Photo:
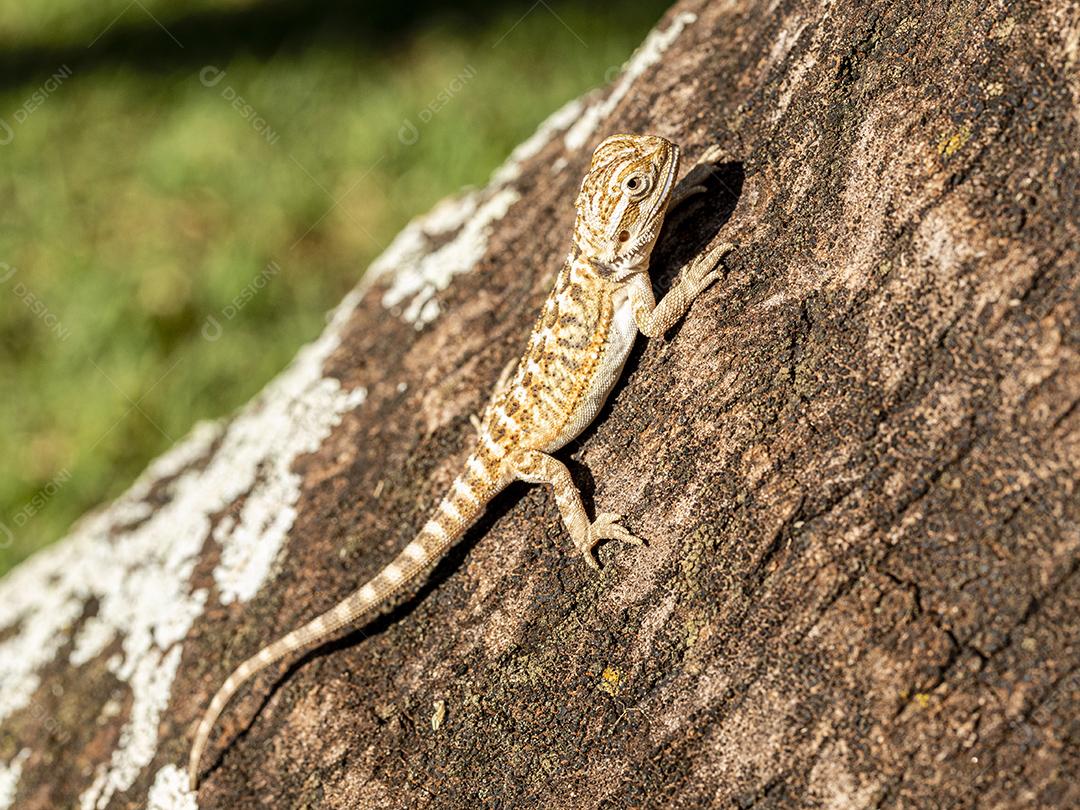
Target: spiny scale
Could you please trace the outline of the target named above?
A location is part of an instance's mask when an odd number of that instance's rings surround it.
[[[602,538],[641,543],[620,524],[618,515],[601,514],[590,523],[566,467],[550,454],[574,438],[593,420],[618,377],[639,328],[651,335],[664,330],[685,312],[691,300],[717,277],[713,267],[726,245],[698,259],[657,307],[647,273],[648,261],[671,196],[680,153],[675,145],[657,136],[616,135],[598,145],[576,201],[578,211],[571,250],[511,379],[495,393],[481,420],[476,447],[428,522],[389,565],[338,605],[266,647],[236,668],[216,693],[198,727],[189,759],[189,781],[195,790],[201,757],[217,718],[237,689],[262,669],[288,655],[324,641],[388,601],[408,583],[434,564],[480,515],[490,500],[514,479],[552,485],[561,516],[576,547],[594,568],[593,546]]]

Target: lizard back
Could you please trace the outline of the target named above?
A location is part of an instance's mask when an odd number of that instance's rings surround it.
[[[597,376],[614,363],[610,349],[619,348],[618,366],[625,358],[624,341],[617,341],[618,347],[613,346],[612,331],[616,313],[609,282],[591,263],[575,257],[564,264],[538,318],[528,345],[509,384],[493,398],[481,422],[481,431],[501,446],[549,451],[562,446],[574,436],[568,433],[578,422],[582,409],[595,396]]]

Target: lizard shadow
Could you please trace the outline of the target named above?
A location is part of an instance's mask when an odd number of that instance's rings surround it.
[[[204,779],[220,767],[227,752],[237,743],[247,738],[268,704],[298,671],[317,659],[345,650],[382,633],[408,616],[460,567],[469,553],[494,525],[514,507],[527,491],[525,485],[514,483],[494,498],[479,519],[433,568],[416,591],[391,608],[343,635],[306,652],[282,670],[267,675],[270,681],[255,709],[231,737],[222,741],[204,773]],[[744,172],[740,161],[714,165],[684,179],[679,185],[701,183],[706,191],[688,199],[680,208],[671,212],[665,222],[653,253],[650,272],[658,299],[670,288],[684,264],[702,252],[732,215],[742,191]],[[595,517],[595,478],[584,465],[572,459],[610,414],[615,397],[639,366],[648,341],[638,339],[607,402],[587,429],[557,455],[566,462],[587,510]],[[663,337],[667,340],[677,334],[681,321]],[[258,682],[256,678],[249,687],[254,693]]]
[[[651,258],[650,272],[658,301],[675,282],[682,267],[708,247],[732,216],[741,196],[745,177],[743,162],[731,161],[692,169],[676,188],[697,183],[705,187],[703,192],[687,199],[666,218]],[[638,368],[650,341],[639,339],[635,343],[622,372],[603,407],[584,432],[559,453],[563,459],[577,454],[611,413],[617,395]],[[591,515],[597,514],[594,500],[595,480],[591,472],[581,463],[571,459],[566,462],[575,483],[579,487],[584,505]],[[676,337],[686,318],[674,325],[661,339],[669,340]]]

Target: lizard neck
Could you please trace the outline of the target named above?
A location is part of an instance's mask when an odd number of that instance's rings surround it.
[[[624,261],[616,262],[607,262],[598,257],[586,253],[579,244],[575,243],[569,253],[564,271],[574,270],[583,275],[591,275],[617,285],[624,283],[633,275],[647,270],[648,264],[648,256],[644,257],[641,261],[629,262]]]

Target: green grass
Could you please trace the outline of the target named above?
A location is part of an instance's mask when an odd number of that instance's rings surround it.
[[[0,518],[13,537],[0,533],[0,573],[56,538],[84,511],[121,493],[148,463],[201,419],[225,415],[253,396],[324,324],[324,317],[403,224],[450,192],[479,183],[557,106],[610,77],[664,10],[661,2],[599,13],[565,5],[538,6],[515,26],[525,9],[507,8],[478,20],[444,21],[394,34],[395,42],[350,46],[346,38],[290,43],[270,57],[234,52],[218,85],[206,87],[199,77],[203,63],[177,60],[152,70],[122,55],[97,62],[86,45],[127,3],[78,4],[65,0],[29,4],[0,0],[0,42],[15,42],[24,52],[71,53],[74,58],[0,89],[0,116],[12,125],[13,138],[0,152],[0,313],[0,458]],[[403,145],[397,132],[462,72],[476,75],[423,127],[416,145]],[[259,294],[229,321],[219,313],[272,261],[279,267]],[[19,124],[15,114],[64,63],[72,73]],[[183,23],[180,3],[143,1],[167,27]],[[275,134],[259,133],[225,96],[239,93]],[[141,37],[158,38],[163,53],[177,46],[147,17]],[[211,314],[224,325],[220,339],[208,342],[199,332]],[[116,26],[141,24],[137,5]]]

